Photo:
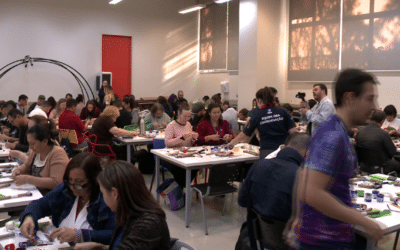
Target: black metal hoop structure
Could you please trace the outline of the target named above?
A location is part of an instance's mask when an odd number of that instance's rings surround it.
[[[84,98],[85,100],[85,93],[87,98],[86,100],[95,99],[95,96],[92,89],[86,80],[77,70],[70,66],[62,62],[55,60],[43,58],[32,58],[28,55],[23,59],[17,60],[8,64],[0,69],[0,79],[7,73],[14,68],[20,65],[25,65],[25,67],[28,67],[29,63],[32,67],[34,62],[41,62],[53,64],[59,66],[64,69],[71,73],[78,83]]]

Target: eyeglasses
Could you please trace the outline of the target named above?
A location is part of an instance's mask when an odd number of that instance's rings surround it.
[[[82,185],[74,184],[73,184],[68,181],[65,181],[66,183],[69,187],[73,187],[74,189],[81,190],[85,188],[90,184],[88,183]]]

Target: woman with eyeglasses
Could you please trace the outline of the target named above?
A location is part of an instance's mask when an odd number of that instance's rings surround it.
[[[120,250],[124,249],[135,250],[170,250],[170,235],[164,212],[146,186],[143,176],[139,170],[130,163],[123,161],[115,161],[105,167],[103,171],[99,174],[98,179],[100,185],[100,189],[103,194],[105,202],[111,210],[116,212],[116,222],[117,226],[110,244],[105,245],[91,242],[76,245],[74,249],[76,250],[91,249],[89,250],[99,249]]]
[[[33,239],[36,231],[38,230],[38,220],[46,216],[51,216],[53,224],[57,228],[50,234],[51,240],[57,239],[62,243],[64,242],[75,243],[91,241],[109,245],[115,228],[115,214],[109,209],[104,201],[97,179],[98,174],[103,170],[97,158],[92,153],[81,153],[72,158],[67,167],[64,176],[64,182],[58,186],[48,194],[41,199],[31,202],[21,215],[20,218],[21,224],[20,231],[27,239]]]

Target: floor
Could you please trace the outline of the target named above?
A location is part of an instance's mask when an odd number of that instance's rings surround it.
[[[198,250],[234,250],[239,234],[240,228],[243,223],[239,206],[237,202],[237,193],[232,195],[228,195],[224,198],[212,197],[205,199],[205,210],[209,234],[205,236],[201,205],[200,200],[196,200],[196,196],[193,192],[191,215],[192,220],[189,228],[185,228],[184,212],[184,208],[178,211],[172,211],[161,201],[161,205],[167,216],[167,221],[169,228],[171,237],[177,238],[189,244]],[[381,240],[376,248],[378,250],[392,250],[395,238],[395,233],[386,236]],[[151,175],[145,175],[146,184],[150,187]],[[226,198],[226,207],[225,214],[222,216],[222,210]],[[400,242],[396,249],[400,249]],[[155,195],[154,188],[152,194]],[[247,212],[244,209],[244,214]]]

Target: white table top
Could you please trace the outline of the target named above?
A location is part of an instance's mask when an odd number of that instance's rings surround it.
[[[247,122],[239,119],[238,118],[238,123],[242,125],[245,125],[246,123]]]
[[[360,204],[366,204],[368,208],[383,210],[388,210],[388,203],[392,210],[399,211],[399,212],[392,212],[390,216],[387,216],[373,219],[380,225],[383,230],[384,234],[396,231],[400,229],[400,209],[397,208],[391,205],[390,198],[389,196],[385,195],[383,203],[378,203],[376,199],[372,199],[372,202],[365,202],[363,197],[358,197],[356,203]],[[400,192],[400,187],[395,186],[387,184],[383,184],[382,188],[378,189],[372,189],[362,188],[357,185],[356,190],[364,190],[364,193],[372,193],[373,190],[378,190],[381,194],[390,194],[396,196],[396,192]],[[356,230],[363,232],[365,232],[363,228],[359,226],[356,226]],[[373,174],[375,175],[387,177],[387,175],[379,174]],[[400,178],[396,179],[400,181]],[[356,183],[362,183],[361,181]]]
[[[167,156],[168,151],[175,149],[167,148],[169,149],[152,149],[151,152],[156,155],[162,159],[173,163],[186,168],[203,167],[209,165],[214,165],[234,163],[248,161],[255,161],[259,160],[259,156],[257,156],[250,154],[244,153],[240,156],[234,156],[222,157],[214,155],[208,155],[202,154],[203,157],[193,157],[177,158],[173,156]],[[193,147],[190,149],[199,149],[203,147]]]
[[[136,136],[131,138],[115,137],[117,140],[126,144],[133,144],[148,143],[152,143],[154,138],[147,138],[138,136]],[[161,135],[159,135],[155,137],[157,139],[165,139],[165,136]]]
[[[0,157],[8,157],[9,155],[9,151],[11,150],[5,147],[5,143],[0,143],[0,144],[2,148],[0,151]]]

